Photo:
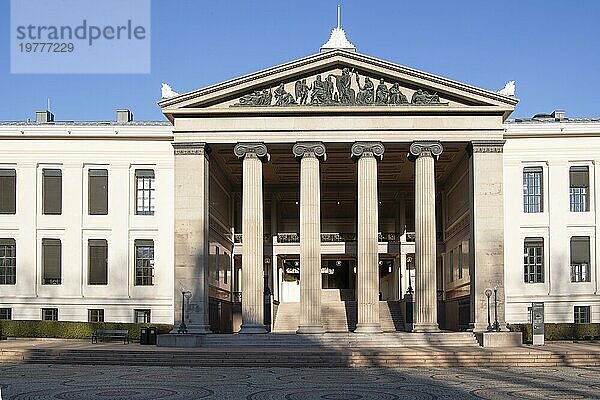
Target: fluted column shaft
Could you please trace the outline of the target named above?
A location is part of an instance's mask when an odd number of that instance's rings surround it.
[[[263,238],[263,160],[268,159],[268,154],[265,144],[237,144],[233,152],[239,157],[243,159],[242,208],[242,321],[240,333],[267,333],[264,323],[264,303]]]
[[[415,162],[415,295],[413,332],[426,332],[439,330],[437,319],[436,255],[436,227],[435,204],[435,180],[434,159],[440,155],[443,149],[440,143],[434,142],[414,142],[410,147],[410,156]]]
[[[321,320],[321,295],[322,289],[320,239],[321,228],[320,223],[321,218],[320,211],[320,161],[325,159],[325,146],[321,143],[297,143],[293,149],[293,153],[300,161],[300,320],[297,333],[320,333],[324,332]]]
[[[357,272],[358,286],[357,300],[358,306],[358,321],[355,333],[372,333],[381,332],[379,313],[379,268],[378,245],[378,195],[377,172],[377,162],[383,155],[384,148],[382,144],[377,142],[357,142],[352,147],[352,157],[358,160],[358,194],[357,259],[358,267]]]

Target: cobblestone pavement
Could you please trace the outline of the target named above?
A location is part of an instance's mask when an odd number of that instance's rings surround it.
[[[283,368],[196,368],[150,366],[146,367],[55,365],[14,365],[0,364],[1,400],[45,399],[130,400],[168,399],[172,400],[225,399],[269,400],[273,399],[302,400],[324,399],[328,400],[457,399],[600,399],[600,367],[522,368],[388,368],[348,369],[306,368],[289,369]]]

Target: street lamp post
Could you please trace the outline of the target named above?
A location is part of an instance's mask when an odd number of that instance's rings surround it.
[[[178,329],[178,333],[183,334],[187,334],[188,332],[187,327],[185,323],[185,308],[186,300],[190,298],[191,298],[191,292],[189,291],[182,290],[182,306],[181,319],[181,323]]]
[[[495,318],[493,327],[496,332],[500,331],[500,326],[498,321],[497,308],[497,292],[498,290],[497,285],[494,289],[494,302]]]
[[[486,289],[485,292],[484,292],[487,298],[487,315],[488,325],[486,329],[488,332],[493,330],[491,329],[493,329],[491,325],[490,304],[490,298],[492,294],[492,290],[488,289]]]

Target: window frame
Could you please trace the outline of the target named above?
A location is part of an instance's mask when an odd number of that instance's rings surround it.
[[[62,215],[63,203],[63,170],[58,167],[52,167],[48,166],[43,168],[41,172],[41,180],[42,184],[41,191],[41,197],[42,215]],[[59,200],[58,204],[58,208],[55,210],[49,210],[50,206],[47,202],[47,190],[46,186],[47,184],[46,179],[51,177],[58,177],[60,182],[58,193]]]
[[[42,317],[42,321],[58,321],[58,308],[54,307],[49,307],[45,308],[42,308],[41,311]],[[51,317],[50,319],[46,318],[47,314],[45,313],[51,313]]]
[[[0,238],[0,285],[16,285],[17,266],[16,239],[12,238]],[[8,247],[12,247],[12,256],[8,257],[6,255],[6,251]],[[12,265],[6,265],[8,259],[10,259]]]
[[[155,239],[134,239],[134,286],[154,286],[155,270],[155,262],[156,258],[155,249]],[[152,258],[144,257],[138,258],[138,248],[150,248],[151,246]],[[145,267],[144,262],[146,259],[150,265],[146,266]],[[141,261],[141,266],[138,266],[138,261]],[[146,273],[150,271],[149,275]],[[138,272],[142,272],[139,275]]]
[[[12,320],[12,308],[8,307],[4,307],[0,308],[0,320]]]
[[[92,286],[104,286],[108,285],[109,281],[109,241],[105,238],[88,238],[87,254],[88,266],[87,285]],[[92,282],[92,247],[105,247],[105,254],[104,273],[105,279],[102,281]],[[104,246],[92,246],[92,243],[97,243],[99,242],[103,242]]]
[[[50,237],[51,238],[42,238],[41,243],[41,284],[50,286],[55,285],[62,285],[62,239]],[[58,278],[46,278],[46,256],[45,252],[46,250],[45,246],[45,242],[58,242],[59,251],[58,254],[58,264],[59,276]],[[46,282],[50,280],[51,282]]]
[[[592,322],[591,319],[591,306],[587,305],[583,306],[574,306],[573,313],[574,311],[574,323],[577,324],[587,324]]]
[[[590,201],[591,203],[591,170],[590,165],[584,164],[569,165],[569,212],[576,213],[585,212],[589,212],[591,208]],[[572,182],[572,172],[579,172],[576,170],[585,170],[586,174],[587,186],[574,186]],[[574,205],[573,196],[578,196],[584,198],[583,205],[583,209],[577,209],[578,207]],[[586,189],[585,193],[573,193],[574,188],[580,189],[585,188]],[[578,202],[574,204],[581,204],[581,202]]]
[[[569,245],[569,255],[570,277],[570,283],[587,283],[591,282],[591,252],[592,241],[590,236],[576,235],[570,236]],[[580,239],[587,239],[587,263],[573,263],[573,243],[579,241],[585,241]]]
[[[154,216],[156,213],[156,173],[155,169],[149,168],[136,168],[133,175],[134,179],[134,209],[135,215],[142,216]],[[143,187],[146,179],[148,180],[148,187]],[[140,207],[140,197],[142,201],[142,205]],[[142,186],[140,189],[140,180],[142,182]],[[145,204],[146,200],[148,203],[147,208]]]
[[[6,210],[4,208],[5,205],[3,200],[4,198],[4,188],[2,184],[4,182],[0,182],[0,215],[16,215],[17,203],[17,172],[15,168],[8,168],[2,167],[0,170],[0,181],[12,181],[12,196],[10,196],[10,203]]]
[[[525,237],[523,241],[523,275],[524,283],[528,284],[545,283],[545,237]],[[535,251],[535,249],[541,249],[541,254]],[[533,257],[534,259],[533,263],[530,263],[530,258]],[[533,255],[529,250],[534,249]],[[539,262],[535,259],[542,257]],[[542,246],[539,246],[540,242]]]
[[[544,183],[545,172],[542,166],[531,165],[522,167],[522,209],[524,214],[536,214],[543,213],[545,209],[544,201],[545,199],[545,181]],[[531,190],[528,184],[532,181],[525,174],[539,174],[539,187],[534,185],[530,187],[534,188],[538,187],[537,193],[533,190]],[[539,202],[531,201],[531,199],[534,199],[539,197]]]
[[[142,324],[146,324],[151,323],[151,309],[134,309],[134,323]],[[143,316],[143,321],[139,322],[138,318],[139,316]]]
[[[93,216],[104,216],[109,214],[109,172],[107,168],[103,168],[99,166],[94,166],[87,168],[88,184],[87,202],[88,204],[88,215]],[[101,205],[105,207],[101,209],[100,205],[95,205],[96,197],[92,195],[92,184],[95,180],[95,178],[103,178],[105,186],[102,192],[102,194],[105,199],[104,204]],[[96,206],[94,210],[92,206]],[[101,211],[96,211],[96,208],[98,209]]]
[[[105,322],[105,310],[103,309],[88,309],[88,322],[93,323],[101,323]]]

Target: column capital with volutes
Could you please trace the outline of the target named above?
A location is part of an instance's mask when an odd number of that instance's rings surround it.
[[[270,157],[267,147],[264,143],[260,142],[243,142],[241,143],[237,143],[234,149],[234,155],[240,159],[243,159],[247,157],[255,157],[259,159],[264,162],[269,161]]]
[[[373,157],[380,161],[383,159],[383,155],[385,150],[383,143],[379,142],[355,142],[351,148],[351,158],[355,161],[364,156],[369,157]]]
[[[437,160],[443,151],[443,147],[441,143],[436,141],[418,141],[412,142],[409,148],[408,158],[410,161],[414,161],[420,157],[431,157]]]
[[[292,151],[297,161],[299,161],[305,157],[316,157],[319,161],[324,162],[326,159],[326,149],[325,145],[321,142],[296,142],[293,147]]]

